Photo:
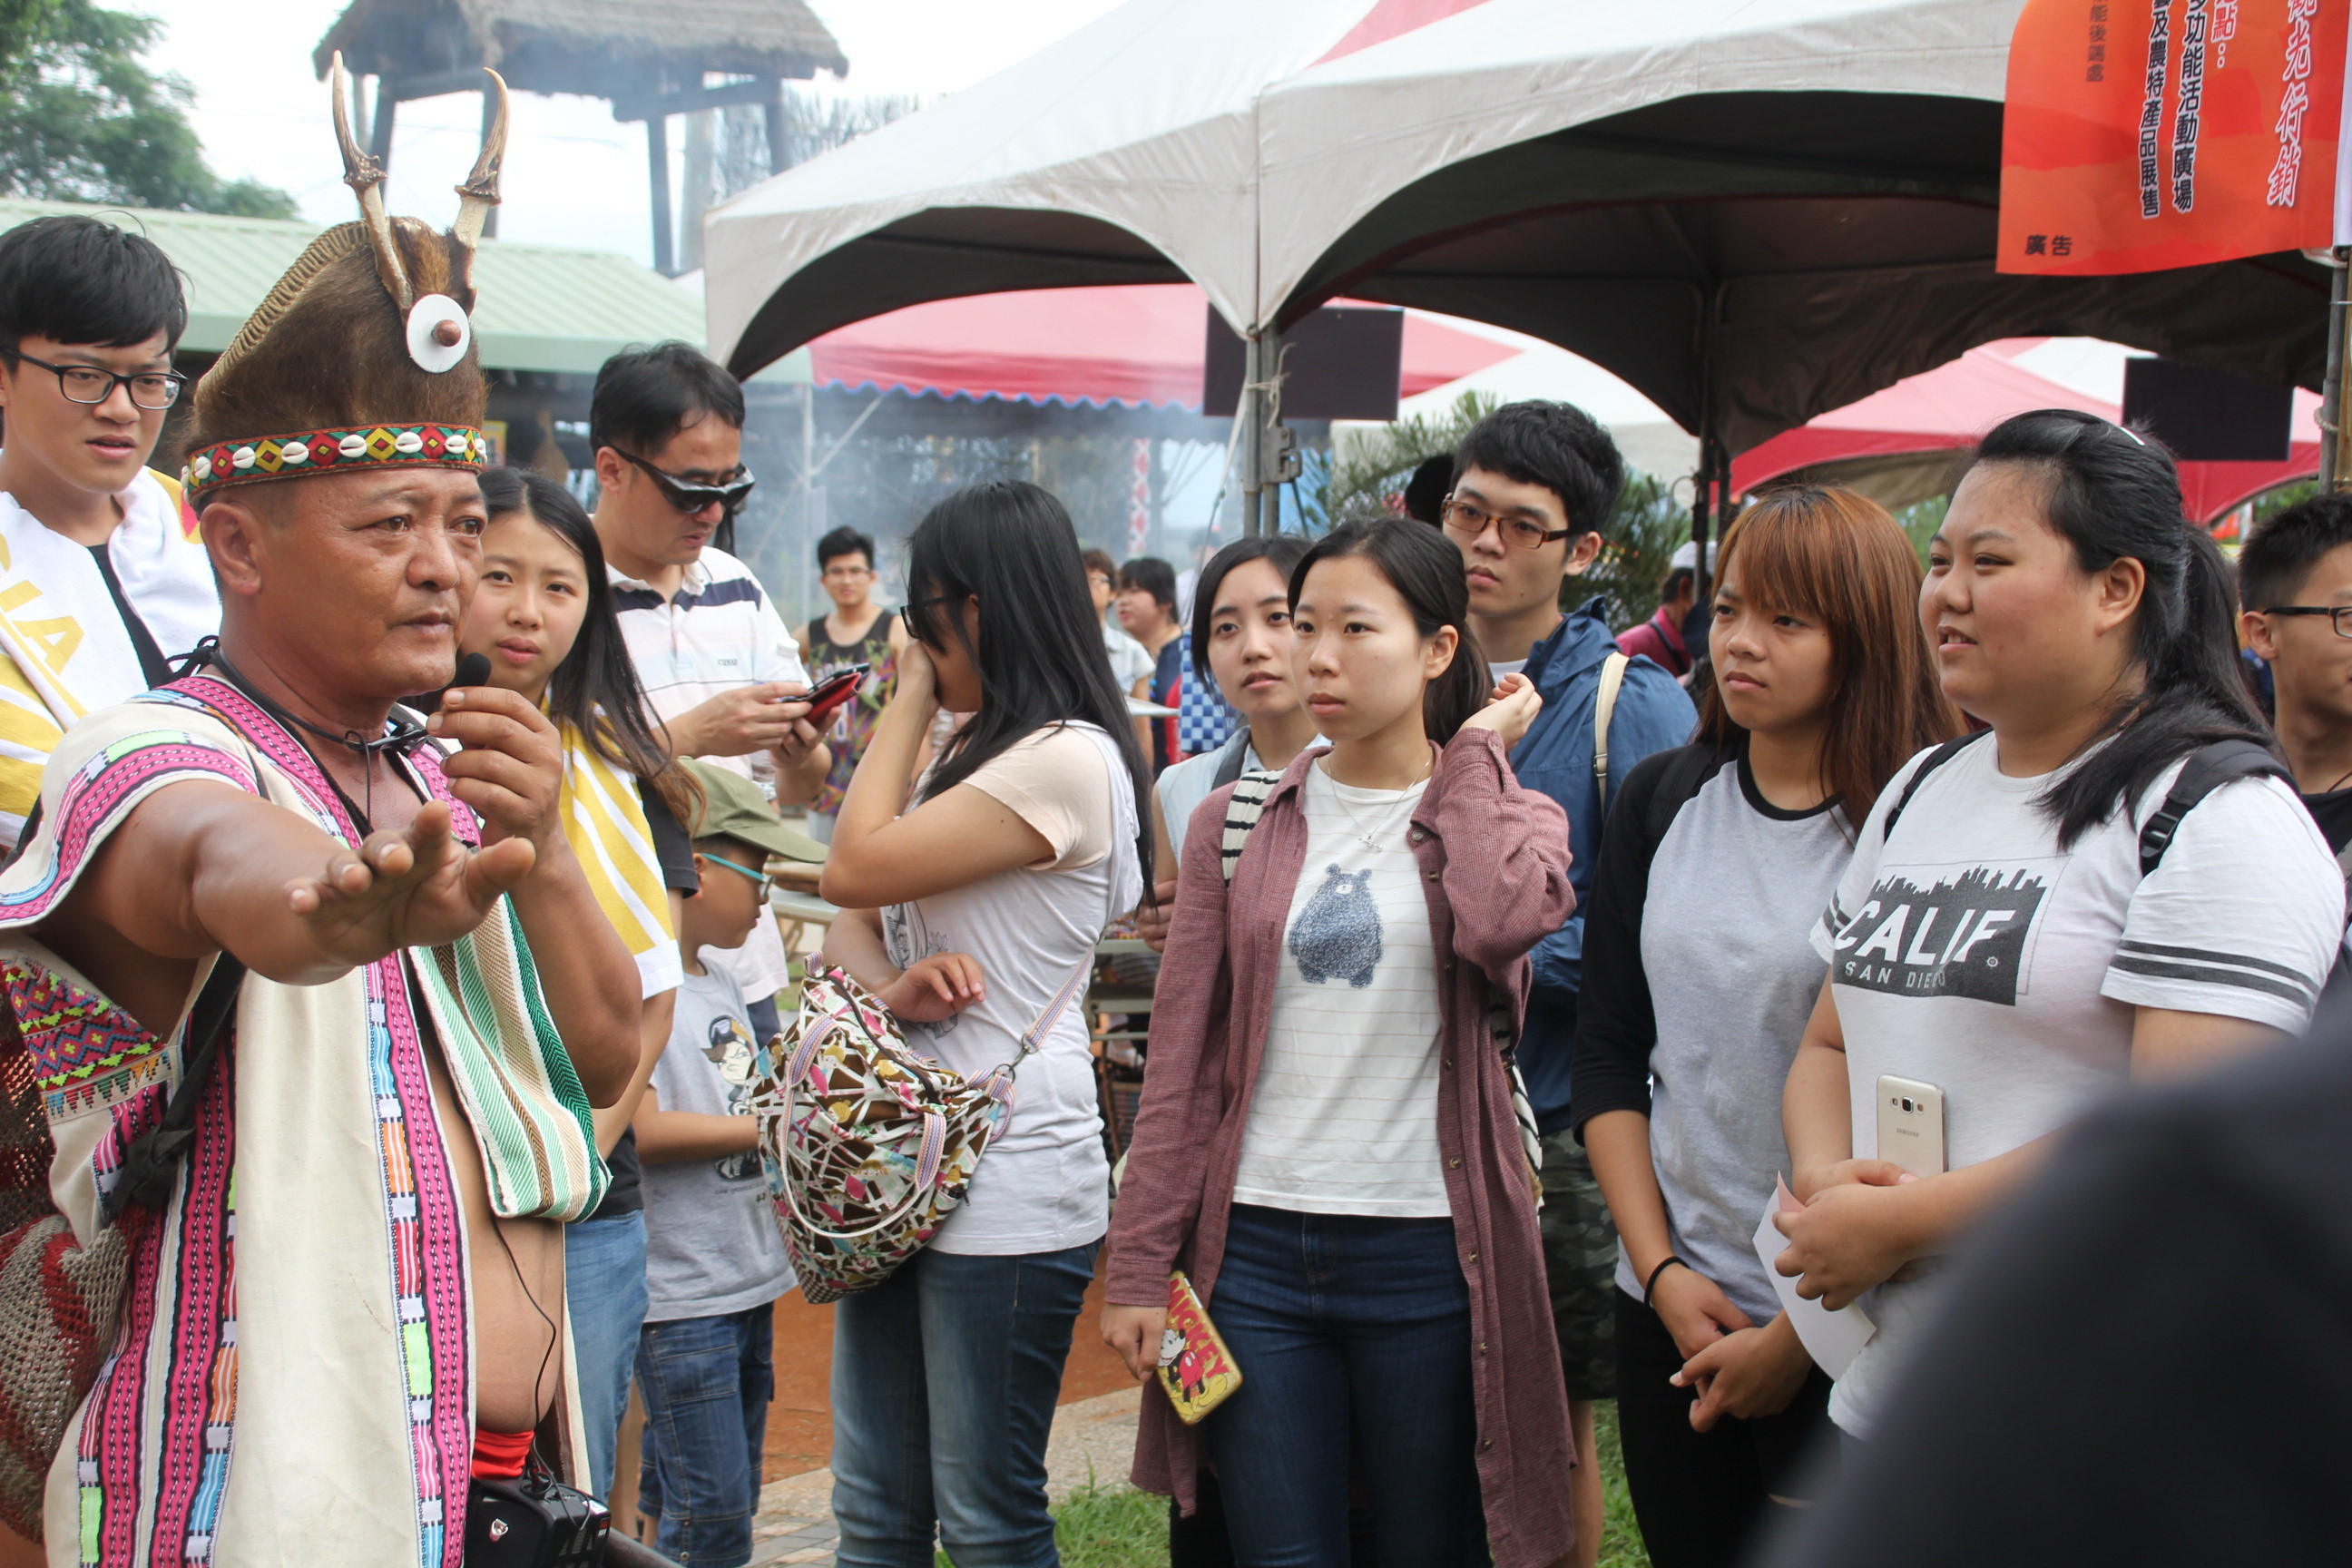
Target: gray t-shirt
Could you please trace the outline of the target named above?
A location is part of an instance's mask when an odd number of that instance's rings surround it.
[[[1843,818],[1832,805],[1797,814],[1773,807],[1754,791],[1743,763],[1733,761],[1717,772],[1678,813],[1653,858],[1640,945],[1658,1026],[1652,1068],[1651,1144],[1675,1249],[1759,1324],[1780,1310],[1753,1247],[1753,1236],[1788,1161],[1780,1111],[1785,1080],[1828,966],[1813,951],[1802,910],[1823,903],[1852,855]],[[1642,1288],[1621,1247],[1616,1281],[1638,1298]]]
[[[720,1316],[772,1302],[796,1283],[755,1152],[715,1159],[644,1163],[641,1175],[647,1234],[647,1322]],[[651,1078],[662,1110],[712,1115],[745,1115],[755,1047],[741,993],[731,979],[714,968],[702,975],[686,974],[678,989],[670,1040]]]

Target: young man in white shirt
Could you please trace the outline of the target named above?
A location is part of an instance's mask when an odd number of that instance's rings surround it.
[[[686,343],[672,342],[614,355],[599,370],[589,420],[600,496],[593,518],[613,584],[617,618],[656,718],[667,730],[674,756],[698,757],[755,780],[771,768],[777,805],[802,805],[816,798],[832,762],[820,732],[806,721],[806,676],[798,647],[764,590],[740,561],[710,544],[713,534],[747,496],[753,481],[740,458],[745,408],[740,386],[725,369]],[[712,957],[745,992],[762,1038],[775,1028],[774,995],[789,978],[786,956],[772,914],[765,911],[744,946]]]
[[[175,484],[144,467],[185,384],[172,368],[172,351],[187,318],[178,271],[152,240],[88,216],[37,218],[0,236],[0,416],[5,416],[5,446],[0,452],[0,852],[14,847],[36,799],[41,764],[79,714],[128,699],[170,679],[166,662],[219,629],[219,602],[211,567]]]

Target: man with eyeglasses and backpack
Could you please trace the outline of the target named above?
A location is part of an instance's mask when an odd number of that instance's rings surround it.
[[[0,235],[0,416],[5,416],[5,445],[0,449],[0,852],[14,848],[36,804],[41,766],[79,716],[162,685],[172,677],[165,662],[218,630],[220,608],[212,570],[177,484],[145,467],[184,382],[170,358],[188,315],[178,271],[149,239],[88,216],[37,218]]]
[[[740,458],[746,408],[740,385],[725,369],[687,343],[671,342],[616,354],[601,368],[592,395],[590,432],[599,490],[593,520],[606,558],[618,622],[656,719],[666,728],[674,756],[700,758],[772,787],[778,805],[803,805],[817,798],[832,760],[820,732],[806,721],[807,676],[798,647],[765,591],[744,563],[710,542],[747,497],[754,481]],[[759,924],[743,947],[713,957],[751,1000],[752,1022],[762,1041],[779,1027],[773,996],[788,981],[787,958],[772,915],[763,908]]]
[[[1568,580],[1591,569],[1625,478],[1622,460],[1608,433],[1581,410],[1563,403],[1529,401],[1504,405],[1475,425],[1458,447],[1440,526],[1464,555],[1473,629],[1496,680],[1524,672],[1542,697],[1542,710],[1509,754],[1520,784],[1552,797],[1568,814],[1575,911],[1532,952],[1533,982],[1516,1057],[1542,1140],[1542,1232],[1546,1268],[1580,1463],[1570,1480],[1579,1568],[1593,1563],[1601,1534],[1602,1488],[1593,1451],[1592,1402],[1615,1396],[1613,1276],[1617,1237],[1583,1148],[1570,1127],[1570,1069],[1580,981],[1583,924],[1610,789],[1646,755],[1689,741],[1696,711],[1672,675],[1647,658],[1621,654],[1598,597],[1563,613]]]

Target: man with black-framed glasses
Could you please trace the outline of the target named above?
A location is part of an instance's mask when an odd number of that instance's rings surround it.
[[[218,630],[220,611],[215,578],[177,482],[145,467],[186,380],[172,368],[172,353],[187,318],[180,276],[164,253],[146,237],[88,216],[37,217],[0,236],[0,849],[13,848],[34,804],[41,765],[80,714],[129,699],[170,679],[166,661]]]
[[[2301,796],[2333,851],[2344,859],[2352,842],[2352,495],[2321,494],[2276,514],[2255,532],[2240,555],[2241,628],[2247,648],[2269,666],[2275,690],[2275,730]]]
[[[1563,612],[1570,579],[1586,573],[1598,556],[1625,473],[1610,434],[1581,410],[1562,403],[1529,401],[1503,405],[1475,425],[1458,446],[1439,525],[1464,555],[1472,629],[1496,679],[1523,672],[1541,694],[1543,710],[1509,754],[1518,782],[1552,797],[1567,813],[1576,910],[1532,952],[1532,984],[1517,1056],[1543,1141],[1541,1227],[1547,1273],[1578,1448],[1591,1453],[1593,1401],[1615,1397],[1614,1276],[1618,1257],[1615,1229],[1570,1116],[1570,1071],[1582,963],[1582,935],[1603,816],[1601,779],[1595,774],[1596,729],[1605,727],[1611,790],[1645,756],[1688,741],[1696,712],[1673,676],[1646,658],[1622,658],[1598,597]],[[1572,1568],[1590,1568],[1598,1552],[1603,1496],[1597,1466],[1580,1465],[1568,1479],[1577,1530]],[[1602,716],[1604,676],[1619,673]]]

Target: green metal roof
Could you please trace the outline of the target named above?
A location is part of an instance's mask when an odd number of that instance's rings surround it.
[[[608,356],[626,346],[676,338],[700,345],[706,337],[700,298],[621,255],[485,240],[478,254],[478,308],[475,322],[482,365],[489,369],[593,374]],[[186,277],[191,320],[180,347],[195,352],[222,351],[269,289],[323,226],[303,221],[244,218],[168,211],[0,199],[0,230],[47,213],[86,213],[136,228],[162,247]],[[794,380],[808,380],[804,361]]]

